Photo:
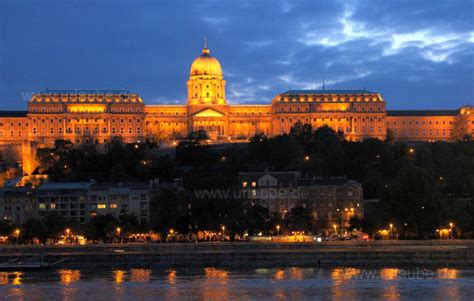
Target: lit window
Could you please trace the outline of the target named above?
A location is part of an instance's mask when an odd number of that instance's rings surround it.
[[[246,182],[242,182],[242,187],[247,187],[248,185],[248,183]]]
[[[56,204],[55,203],[51,203],[50,205],[50,209],[56,209]]]
[[[113,203],[111,203],[110,206],[111,209],[116,209],[117,208],[117,204]]]
[[[42,203],[39,204],[39,209],[46,209],[46,204]]]
[[[256,187],[256,182],[252,182],[251,185],[252,187]]]
[[[98,204],[97,207],[99,209],[106,209],[106,204]]]

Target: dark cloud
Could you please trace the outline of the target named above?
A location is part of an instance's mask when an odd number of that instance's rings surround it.
[[[96,89],[126,88],[140,93],[147,103],[186,102],[186,82],[191,62],[200,52],[204,36],[208,37],[211,51],[222,63],[227,84],[229,101],[234,103],[269,102],[276,94],[289,88],[320,88],[324,76],[327,88],[363,88],[380,92],[386,99],[390,108],[456,108],[474,100],[474,5],[472,1],[227,1],[17,1],[0,1],[0,103],[4,109],[24,109],[27,103],[24,96],[45,88],[87,88]]]

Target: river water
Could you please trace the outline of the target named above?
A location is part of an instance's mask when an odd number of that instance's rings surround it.
[[[319,300],[335,299],[342,300],[404,300],[408,299],[425,300],[474,300],[474,269],[438,268],[412,268],[408,269],[394,268],[361,269],[355,268],[296,268],[274,269],[224,269],[212,268],[174,269],[102,269],[65,269],[42,272],[0,272],[0,300],[168,300]]]

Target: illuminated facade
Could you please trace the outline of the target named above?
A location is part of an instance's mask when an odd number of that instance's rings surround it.
[[[239,172],[239,186],[243,197],[254,204],[257,204],[266,208],[271,212],[279,213],[283,219],[294,207],[303,207],[309,209],[312,214],[313,220],[325,220],[329,226],[336,223],[339,227],[349,227],[350,219],[355,216],[363,218],[363,192],[362,185],[355,181],[345,178],[303,178],[299,172],[291,171],[270,172],[266,170],[263,172]]]
[[[168,140],[186,137],[191,131],[206,130],[212,140],[243,141],[256,134],[272,136],[288,132],[296,122],[311,124],[315,128],[325,125],[342,132],[348,140],[357,141],[368,138],[403,140],[408,141],[448,141],[474,135],[474,107],[468,106],[455,110],[399,111],[386,110],[385,101],[379,93],[362,90],[289,90],[274,97],[270,105],[248,105],[228,104],[226,98],[226,84],[219,61],[211,56],[209,48],[204,47],[200,56],[192,63],[187,83],[188,95],[187,103],[182,105],[145,105],[139,95],[125,90],[47,90],[34,94],[28,104],[28,111],[0,111],[0,145],[22,145],[24,167],[35,165],[31,158],[32,147],[52,146],[57,139],[67,139],[74,143],[103,143],[115,136],[121,136],[125,142],[135,142],[150,138]]]

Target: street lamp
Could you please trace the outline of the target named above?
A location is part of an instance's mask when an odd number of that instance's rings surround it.
[[[70,235],[70,229],[68,228],[66,228],[65,232],[67,237],[68,236]]]
[[[453,237],[453,228],[454,224],[451,222],[449,223],[450,229],[451,240]]]
[[[276,225],[277,232],[277,236],[279,236],[280,226],[281,225]]]
[[[390,230],[390,235],[392,238],[393,240],[393,224],[391,223],[389,224]]]
[[[223,237],[223,241],[225,241],[225,231],[226,227],[224,226],[221,227]]]
[[[336,236],[337,234],[337,226],[335,223],[333,226]]]
[[[18,229],[16,229],[15,232],[14,231],[17,240],[17,244],[19,244],[19,240],[20,230]]]
[[[305,161],[309,161],[310,159],[310,158],[307,154],[304,158]]]
[[[122,242],[121,239],[121,229],[122,228],[118,227],[116,229],[117,236],[119,237],[120,242]]]

